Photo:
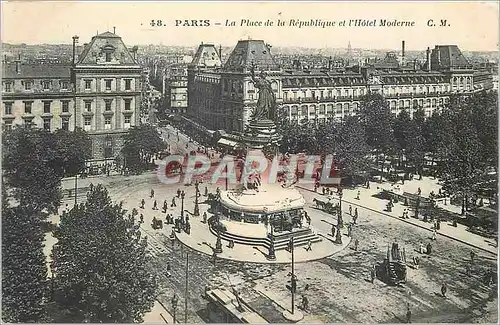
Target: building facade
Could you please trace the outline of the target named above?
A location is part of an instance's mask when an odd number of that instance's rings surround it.
[[[115,159],[123,143],[123,136],[131,126],[139,124],[141,96],[141,75],[142,69],[137,63],[134,53],[127,48],[120,37],[114,33],[106,32],[93,37],[90,43],[85,45],[74,66],[34,65],[23,65],[19,59],[13,64],[4,65],[3,77],[2,116],[4,128],[10,128],[14,125],[20,125],[40,127],[53,131],[60,128],[74,131],[77,126],[88,132],[92,141],[92,156],[94,160]]]
[[[216,130],[222,129],[232,133],[243,132],[258,97],[258,90],[254,88],[251,73],[252,66],[256,74],[265,71],[276,95],[277,103],[282,114],[291,121],[299,123],[322,123],[334,120],[341,120],[347,116],[356,114],[360,104],[360,98],[369,93],[379,93],[387,99],[391,112],[396,115],[404,108],[412,115],[418,108],[423,108],[427,117],[445,105],[452,94],[468,94],[476,91],[492,89],[491,75],[478,74],[467,61],[456,45],[439,45],[432,49],[428,48],[425,63],[420,65],[416,60],[409,62],[405,59],[404,42],[400,58],[395,52],[389,52],[383,60],[363,66],[345,67],[338,67],[330,63],[324,69],[314,69],[304,68],[300,62],[294,62],[292,68],[284,69],[277,64],[270,52],[270,47],[261,40],[246,40],[238,42],[225,64],[210,66],[199,64],[196,57],[188,71],[188,115],[209,129]],[[215,47],[202,44],[196,54],[208,52],[216,54]]]

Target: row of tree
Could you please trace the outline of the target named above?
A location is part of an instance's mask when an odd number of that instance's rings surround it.
[[[434,175],[440,177],[444,182],[445,189],[454,194],[469,195],[480,190],[491,179],[489,172],[497,172],[497,120],[498,104],[496,92],[480,92],[467,97],[459,96],[451,97],[448,105],[434,112],[430,117],[426,117],[423,108],[417,108],[411,117],[408,110],[402,109],[396,117],[391,114],[388,102],[379,94],[368,94],[361,99],[360,108],[356,115],[347,117],[340,121],[313,125],[305,123],[296,125],[282,118],[278,127],[283,137],[281,152],[305,152],[311,154],[334,154],[343,176],[364,176],[375,170],[384,171],[384,165],[376,165],[390,159],[395,169],[401,169],[408,173],[421,174],[429,166]]]
[[[89,136],[82,130],[71,132],[60,130],[54,133],[39,129],[16,128],[3,134],[2,152],[3,176],[2,199],[2,320],[9,322],[141,322],[143,314],[151,308],[155,295],[156,286],[155,279],[147,270],[146,241],[142,240],[134,225],[136,210],[129,214],[119,205],[113,205],[106,191],[102,186],[91,187],[86,201],[61,216],[59,226],[55,228],[53,235],[58,240],[52,251],[51,275],[48,279],[47,257],[44,251],[45,226],[49,215],[56,214],[61,204],[61,181],[63,177],[75,175],[90,157],[91,143]]]

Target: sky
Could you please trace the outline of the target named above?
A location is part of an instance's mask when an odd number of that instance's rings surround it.
[[[128,46],[152,44],[194,46],[202,42],[233,47],[240,39],[261,39],[273,46],[296,46],[314,48],[333,48],[346,47],[350,41],[352,48],[379,49],[400,49],[402,39],[406,41],[406,49],[420,51],[438,44],[455,44],[465,51],[498,51],[499,28],[498,1],[442,2],[431,1],[423,2],[277,2],[128,2],[40,2],[2,2],[1,37],[3,42],[35,44],[44,43],[70,43],[73,35],[80,36],[80,44],[87,43],[98,32],[112,31],[116,26],[116,32]],[[289,26],[292,19],[304,21],[316,20],[335,22],[336,26],[323,28]],[[413,27],[380,27],[381,19],[415,22]],[[376,26],[367,27],[339,26],[343,21],[358,20],[375,21]],[[177,19],[184,24],[184,20],[209,20],[210,26],[175,26]],[[242,19],[254,23],[270,21],[274,26],[241,26]],[[163,26],[151,26],[151,20],[161,20]],[[227,20],[234,21],[237,26],[225,26]],[[276,26],[278,20],[285,22],[285,26]],[[441,20],[446,20],[445,26],[439,26]],[[437,26],[427,26],[432,23]]]

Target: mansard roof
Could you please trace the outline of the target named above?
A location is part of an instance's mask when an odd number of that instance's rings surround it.
[[[70,66],[66,65],[54,64],[19,64],[19,68],[20,69],[16,70],[16,62],[11,62],[2,64],[2,75],[4,79],[22,79],[26,78],[39,79],[49,78],[64,79],[70,79]]]
[[[221,59],[219,54],[217,50],[213,44],[202,44],[198,48],[196,53],[190,65],[198,67],[221,67],[222,65]]]
[[[250,68],[252,64],[255,65],[255,70],[280,70],[279,66],[271,55],[269,46],[262,40],[240,40],[230,55],[224,66],[224,70],[229,71],[243,71]]]
[[[472,67],[468,61],[463,55],[457,45],[436,45],[431,54],[431,66],[433,70],[452,69],[471,69]]]
[[[126,66],[135,65],[139,65],[133,57],[130,51],[123,42],[121,37],[111,32],[105,32],[92,37],[90,44],[86,45],[83,51],[80,55],[78,59],[77,65],[108,65],[113,66],[128,65]],[[106,62],[105,53],[111,53],[111,62]]]

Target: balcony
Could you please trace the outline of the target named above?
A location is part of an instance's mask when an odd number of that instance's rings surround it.
[[[321,97],[314,97],[316,98],[311,97],[294,99],[286,98],[288,99],[283,99],[283,104],[291,104],[312,103],[320,103],[331,102],[348,101],[357,100],[363,95],[358,95],[354,96],[341,96],[325,97],[319,98]]]

